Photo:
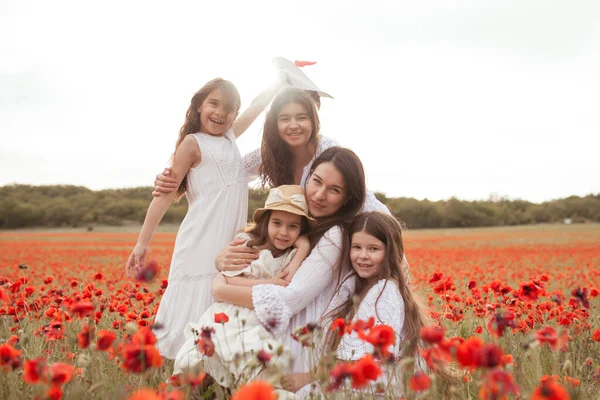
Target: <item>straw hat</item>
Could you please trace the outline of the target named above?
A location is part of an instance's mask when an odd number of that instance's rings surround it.
[[[316,221],[308,215],[308,208],[304,191],[301,186],[295,185],[283,185],[278,187],[270,189],[269,194],[265,202],[265,207],[256,210],[253,215],[254,222],[258,224],[266,210],[274,210],[283,211],[306,217],[311,224]]]
[[[304,90],[317,92],[318,96],[332,98],[334,97],[321,90],[291,61],[281,57],[278,57],[273,60],[273,65],[276,69],[285,71],[288,77],[288,81],[293,87]]]

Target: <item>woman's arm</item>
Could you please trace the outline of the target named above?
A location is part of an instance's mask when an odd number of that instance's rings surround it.
[[[134,250],[128,260],[126,268],[126,274],[129,275],[135,270],[139,270],[144,263],[147,254],[147,250],[154,233],[161,220],[175,196],[176,190],[166,195],[159,197],[155,197],[150,204]],[[191,167],[200,159],[200,151],[195,138],[188,135],[179,146],[176,151],[173,160],[172,170],[177,178],[178,186]]]
[[[288,272],[286,271],[281,271],[276,275],[272,278],[268,279],[260,279],[248,278],[240,276],[236,276],[230,277],[225,276],[226,284],[234,286],[254,286],[262,284],[272,284],[282,286],[287,286],[289,283],[289,281],[283,278],[287,278]]]
[[[236,138],[242,135],[246,131],[259,115],[263,112],[280,89],[285,81],[287,80],[287,74],[283,71],[279,71],[276,82],[267,88],[255,98],[253,100],[251,104],[235,121],[232,128]]]

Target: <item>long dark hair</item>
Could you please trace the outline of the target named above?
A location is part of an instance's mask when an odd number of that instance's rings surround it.
[[[385,255],[376,281],[386,280],[384,286],[390,284],[390,280],[397,282],[399,290],[404,302],[404,317],[403,332],[399,332],[404,338],[401,348],[403,357],[416,357],[418,353],[420,329],[430,323],[429,318],[420,300],[409,283],[402,266],[404,254],[401,225],[394,217],[380,212],[366,212],[358,215],[354,218],[343,238],[342,256],[338,270],[338,282],[341,282],[343,272],[342,265],[351,265],[350,254],[352,235],[358,232],[364,232],[376,238],[385,244]],[[324,318],[332,321],[338,318],[350,320],[354,317],[361,302],[374,284],[369,284],[368,280],[362,278],[353,270],[346,280],[355,275],[355,296],[327,314]],[[335,333],[327,333],[327,343],[332,346],[328,348],[336,349],[339,342],[339,336]],[[377,305],[383,289],[375,302],[375,312],[378,319]]]
[[[309,94],[302,90],[294,88],[289,88],[284,90],[275,97],[271,106],[266,115],[262,139],[261,150],[261,157],[260,176],[263,186],[277,187],[283,185],[294,183],[294,167],[292,154],[288,146],[281,138],[279,134],[278,123],[278,115],[285,106],[291,103],[295,103],[301,105],[306,111],[312,123],[312,131],[307,146],[312,144],[316,147],[318,143],[318,138],[320,127],[320,123],[315,103]]]
[[[320,238],[332,227],[338,225],[344,229],[349,225],[355,215],[362,209],[366,193],[365,175],[362,163],[359,158],[353,151],[346,148],[338,147],[331,147],[322,153],[312,164],[309,175],[305,183],[305,193],[306,191],[306,186],[315,170],[320,164],[328,162],[332,164],[343,177],[345,192],[347,196],[346,202],[334,215],[320,218],[317,221],[317,226],[309,232],[308,236],[313,247],[314,247]]]
[[[252,239],[247,242],[247,246],[252,247],[261,247],[268,243],[268,224],[273,210],[266,210],[258,222],[253,226],[249,228],[246,232]],[[300,235],[306,234],[310,227],[307,217],[301,216],[301,220]],[[268,247],[274,258],[283,255],[284,251],[277,249],[273,246]]]
[[[190,105],[187,111],[184,123],[180,129],[179,135],[176,143],[175,152],[181,143],[188,134],[196,133],[201,131],[200,112],[199,114],[198,109],[209,95],[216,90],[221,90],[224,109],[227,113],[233,112],[237,114],[240,108],[241,102],[240,96],[236,87],[229,81],[220,78],[216,78],[208,82],[199,90],[195,93],[190,102]],[[187,186],[186,174],[176,192],[176,198],[180,197],[185,193]]]

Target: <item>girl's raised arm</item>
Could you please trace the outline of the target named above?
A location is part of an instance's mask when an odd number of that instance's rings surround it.
[[[278,73],[276,82],[267,88],[254,99],[250,105],[235,121],[232,128],[236,138],[242,135],[266,108],[285,82],[287,81],[287,74],[281,69]]]
[[[175,190],[159,197],[154,197],[148,209],[137,243],[128,260],[126,266],[126,276],[133,276],[145,263],[149,244],[157,227],[175,196],[177,191]],[[186,136],[177,149],[173,158],[173,164],[171,168],[172,174],[176,178],[178,187],[190,168],[199,162],[201,157],[199,148],[196,140],[192,135]]]

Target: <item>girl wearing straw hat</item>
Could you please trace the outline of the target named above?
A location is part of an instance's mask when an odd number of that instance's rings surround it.
[[[269,380],[280,375],[290,368],[289,352],[278,351],[280,346],[275,342],[269,327],[262,324],[253,310],[224,302],[216,302],[207,310],[197,323],[189,323],[186,327],[184,333],[186,341],[176,356],[174,372],[180,373],[190,368],[199,368],[212,376],[218,384],[232,389],[243,382],[258,377]],[[271,284],[286,286],[310,251],[310,243],[305,234],[315,220],[309,216],[304,190],[299,185],[285,185],[271,189],[264,207],[256,210],[253,216],[255,224],[251,229],[235,236],[244,240],[246,245],[260,250],[258,259],[245,268],[237,271],[227,271],[223,272],[230,284],[242,286],[253,286],[259,284]],[[268,363],[256,364],[256,356],[262,352],[264,358],[270,359]]]

